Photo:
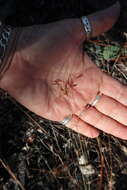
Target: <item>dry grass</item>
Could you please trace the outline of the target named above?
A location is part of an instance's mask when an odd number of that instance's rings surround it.
[[[12,146],[12,150],[9,149],[9,153],[4,155],[0,160],[1,164],[0,185],[1,189],[7,190],[14,189],[25,189],[29,190],[38,189],[50,190],[54,189],[63,190],[91,190],[95,189],[100,190],[104,189],[107,190],[127,189],[127,185],[124,181],[127,175],[126,158],[127,160],[127,142],[102,133],[98,139],[89,139],[73,132],[57,123],[50,122],[31,113],[17,103],[5,93],[0,98],[11,102],[11,106],[10,106],[12,113],[19,112],[23,118],[18,133],[12,128],[8,133],[12,136],[7,139],[7,145]],[[127,83],[127,53],[126,51],[127,45],[123,43],[120,47],[120,50],[117,54],[112,56],[109,60],[105,60],[103,56],[104,48],[108,46],[110,51],[110,46],[116,46],[119,44],[104,40],[97,39],[92,41],[87,45],[86,49],[88,53],[99,67],[113,77],[119,80],[125,84]],[[19,136],[19,132],[24,135]],[[19,143],[19,137],[22,142]],[[2,160],[6,159],[6,163]],[[14,121],[12,118],[12,125]],[[4,171],[7,170],[7,173]],[[9,118],[8,122],[10,122]]]

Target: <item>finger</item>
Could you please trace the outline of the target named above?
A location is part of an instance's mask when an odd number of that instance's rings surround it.
[[[95,37],[109,30],[116,22],[119,16],[120,12],[120,6],[119,1],[112,6],[104,10],[100,11],[97,12],[87,16],[87,17],[89,20],[92,28],[92,32],[91,37]],[[73,33],[75,37],[75,41],[77,38],[78,40],[80,39],[82,43],[86,38],[86,36],[83,24],[82,25],[81,19],[73,19],[73,24],[70,26],[74,26],[72,34]]]
[[[83,114],[80,116],[82,120],[97,128],[98,129],[103,131],[109,134],[111,134],[117,137],[122,139],[127,140],[127,127],[105,115],[100,112],[93,107],[89,107],[91,108],[85,110]]]
[[[102,85],[101,83],[100,89],[101,93],[102,93],[108,96],[113,98],[114,99],[118,101],[124,105],[127,106],[127,87],[119,82],[119,81],[116,80],[106,74],[103,74]]]
[[[116,22],[120,14],[120,5],[118,1],[117,3],[116,3],[112,6],[102,11],[100,11],[96,13],[89,15],[88,14],[88,18],[92,26],[93,31],[92,32],[92,37],[95,37],[109,30]]]
[[[75,131],[76,131],[76,132],[88,137],[93,138],[98,137],[99,133],[99,130],[93,127],[80,119],[77,115],[73,115],[72,119],[66,126],[71,129]]]
[[[122,123],[122,124],[127,126],[127,107],[126,107],[117,101],[107,96],[103,95],[101,97],[95,106],[97,110],[106,115],[121,123]]]

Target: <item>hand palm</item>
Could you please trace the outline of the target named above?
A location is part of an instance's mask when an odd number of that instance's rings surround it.
[[[69,127],[78,132],[90,137],[96,137],[99,133],[98,128],[106,132],[125,139],[127,138],[126,132],[127,116],[127,101],[126,103],[127,95],[127,89],[119,83],[101,72],[84,52],[83,53],[82,43],[85,39],[85,37],[82,25],[79,19],[70,19],[59,22],[42,26],[26,27],[21,34],[18,41],[17,50],[13,58],[11,66],[4,76],[1,82],[1,87],[5,89],[21,103],[34,112],[42,116],[52,120],[61,121],[66,116],[73,113],[73,118],[68,127]],[[104,18],[105,14],[102,12],[100,15],[96,14],[90,17],[94,30],[93,32],[93,36],[97,35],[111,27],[115,21],[118,15],[118,11],[113,7],[108,10],[108,12],[116,12],[108,18]],[[98,92],[104,93],[100,100],[95,109],[93,106],[89,109],[86,108],[86,105],[92,102],[96,96]]]
[[[59,121],[63,119],[66,115],[71,114],[79,114],[86,105],[91,102],[96,95],[99,89],[101,83],[102,73],[92,62],[88,56],[83,52],[81,41],[75,34],[70,31],[70,22],[74,28],[75,26],[75,22],[73,23],[70,19],[69,24],[67,20],[53,24],[41,28],[37,34],[36,31],[36,27],[29,27],[25,29],[19,42],[19,49],[21,49],[20,56],[19,54],[18,59],[15,54],[16,60],[11,69],[15,70],[16,75],[13,78],[13,82],[14,90],[15,98],[31,110],[40,115],[49,119]],[[31,38],[37,42],[29,47],[28,45]],[[14,64],[21,61],[23,63],[20,65]],[[81,27],[79,21],[77,18],[78,27]],[[40,40],[36,40],[37,36]],[[26,37],[28,33],[29,38]],[[21,82],[19,82],[17,85],[17,80]],[[29,39],[24,41],[23,39]],[[30,34],[32,35],[30,38]]]

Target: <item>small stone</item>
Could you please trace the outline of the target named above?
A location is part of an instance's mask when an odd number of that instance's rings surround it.
[[[86,165],[88,163],[88,159],[84,156],[86,155],[81,155],[79,159],[78,158],[79,165]]]
[[[95,174],[95,170],[91,164],[83,166],[80,166],[81,173],[84,175],[91,175]]]
[[[125,155],[127,156],[127,147],[123,146],[121,148]]]
[[[95,170],[91,164],[88,164],[88,159],[84,156],[86,155],[81,155],[79,159],[78,158],[79,166],[80,170],[83,175],[91,175],[95,174]]]

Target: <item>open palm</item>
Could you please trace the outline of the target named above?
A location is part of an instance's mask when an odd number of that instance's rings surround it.
[[[86,38],[85,32],[80,19],[68,19],[62,21],[45,25],[27,27],[23,28],[18,41],[17,48],[10,67],[2,79],[0,84],[1,88],[6,90],[18,101],[32,111],[39,115],[51,120],[60,121],[66,116],[73,114],[73,119],[69,122],[68,127],[80,133],[89,137],[94,137],[98,136],[100,130],[114,135],[127,140],[127,88],[122,85],[118,82],[105,74],[95,65],[83,50],[82,45]],[[108,30],[115,22],[119,14],[119,3],[106,10],[89,16],[93,29],[92,35],[96,36],[103,32]],[[103,95],[95,107],[87,107],[94,99],[99,92]]]

